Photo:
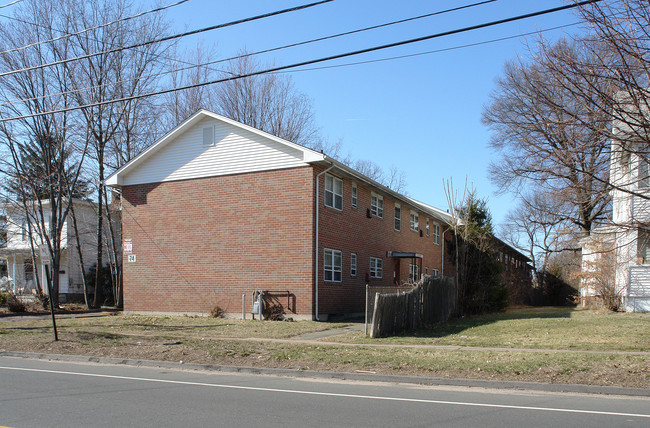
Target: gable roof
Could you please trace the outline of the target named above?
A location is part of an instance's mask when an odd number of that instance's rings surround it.
[[[214,171],[201,171],[196,175],[178,174],[168,171],[159,174],[157,179],[150,175],[139,175],[137,183],[127,183],[127,177],[137,175],[138,170],[146,167],[147,161],[157,155],[160,156],[189,131],[206,119],[214,120],[227,127],[233,127],[255,138],[261,143],[272,145],[274,150],[285,150],[294,159],[290,166],[316,164],[328,167],[332,166],[346,174],[366,183],[404,203],[412,206],[440,221],[448,223],[452,222],[452,217],[449,213],[396,192],[340,162],[324,154],[265,132],[215,113],[202,109],[179,125],[107,178],[105,184],[112,187],[120,187],[125,185],[211,176],[215,175]],[[258,161],[267,163],[256,170],[264,170],[287,167],[286,158],[284,164],[272,165],[262,156],[258,156]],[[160,169],[159,165],[154,165],[151,169]],[[185,153],[181,146],[179,153]],[[209,162],[214,162],[215,158],[211,158]],[[160,176],[166,176],[161,181]],[[248,172],[252,170],[236,172]]]
[[[202,109],[179,125],[107,178],[104,184],[114,187],[119,187],[126,184],[141,184],[145,182],[153,182],[187,178],[196,178],[196,176],[188,177],[181,173],[174,177],[170,169],[168,176],[163,180],[155,179],[148,177],[140,177],[138,183],[126,183],[125,178],[146,165],[147,161],[157,154],[159,155],[166,150],[170,150],[170,146],[201,121],[207,119],[211,119],[226,127],[233,127],[243,131],[262,144],[272,145],[274,148],[284,151],[298,162],[306,164],[326,159],[323,154],[244,124],[212,112]],[[204,171],[198,177],[214,175]],[[263,154],[260,154],[260,162],[263,162]],[[188,151],[181,148],[182,154]]]

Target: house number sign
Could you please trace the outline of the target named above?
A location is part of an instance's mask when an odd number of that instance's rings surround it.
[[[128,257],[128,262],[136,262],[136,255],[134,254],[129,254]]]

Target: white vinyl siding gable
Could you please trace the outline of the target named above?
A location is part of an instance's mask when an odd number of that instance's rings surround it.
[[[135,169],[124,173],[124,185],[171,181],[288,168],[308,165],[303,159],[303,154],[297,149],[222,121],[206,117],[158,149],[147,155]],[[213,141],[209,143],[210,129],[214,130]]]

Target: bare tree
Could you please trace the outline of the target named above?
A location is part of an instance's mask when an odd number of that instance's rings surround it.
[[[115,51],[116,47],[134,44],[144,39],[155,39],[165,32],[165,24],[159,15],[143,17],[136,20],[120,21],[119,18],[130,15],[130,7],[126,0],[94,0],[90,1],[70,0],[62,11],[74,34],[70,53],[75,56],[87,56],[81,60],[65,64],[71,79],[72,86],[77,89],[88,88],[74,92],[75,100],[80,107],[79,128],[84,129],[92,150],[97,186],[96,202],[97,208],[97,248],[95,293],[92,305],[97,307],[103,304],[105,297],[101,286],[104,267],[105,235],[112,253],[109,258],[114,287],[114,304],[121,306],[121,290],[117,265],[119,251],[117,243],[121,240],[111,227],[111,214],[108,209],[108,197],[104,184],[106,170],[119,167],[148,143],[147,139],[141,137],[144,124],[151,125],[145,114],[152,114],[145,101],[135,99],[122,102],[103,103],[116,99],[136,96],[151,89],[155,82],[152,76],[161,64],[158,60],[163,47],[159,44],[151,44],[135,49]],[[106,216],[109,220],[107,224],[103,223]],[[111,25],[100,25],[111,21]],[[99,52],[107,52],[100,55],[94,55]],[[91,27],[90,31],[80,31]]]
[[[531,53],[532,61],[518,59],[506,63],[503,76],[497,80],[497,87],[491,96],[490,104],[484,109],[483,122],[493,130],[491,146],[502,156],[490,167],[491,179],[502,191],[515,190],[525,186],[530,191],[551,195],[562,209],[553,213],[557,223],[567,221],[575,225],[581,233],[588,235],[595,223],[606,217],[610,209],[608,189],[609,159],[610,146],[606,131],[611,123],[611,117],[603,106],[617,90],[611,83],[591,74],[574,75],[568,66],[564,68],[558,67],[560,57],[566,64],[589,63],[594,55],[607,56],[607,52],[599,51],[593,43],[585,40],[573,41],[562,40],[552,46],[541,40],[539,52]],[[584,94],[584,98],[575,95]]]
[[[69,51],[69,40],[63,39],[24,49],[11,49],[54,37],[54,28],[66,28],[66,22],[57,18],[55,4],[33,0],[22,5],[15,12],[15,19],[0,28],[0,45],[4,50],[0,57],[0,70],[15,72],[2,79],[0,85],[1,115],[24,117],[12,122],[3,122],[0,128],[0,142],[3,152],[2,161],[2,171],[9,183],[7,198],[17,204],[16,209],[24,213],[29,231],[33,261],[40,246],[46,248],[50,259],[47,283],[49,290],[51,304],[58,301],[59,285],[59,266],[61,254],[61,235],[66,219],[69,207],[67,198],[69,186],[75,186],[80,174],[80,163],[75,167],[75,155],[72,150],[69,114],[65,112],[56,114],[50,113],[53,109],[60,109],[71,105],[72,101],[67,93],[69,76],[64,66],[40,68],[28,72],[16,71],[59,60]],[[36,275],[37,285],[40,278]]]
[[[233,119],[287,140],[308,147],[312,147],[320,140],[319,131],[315,124],[311,101],[306,95],[297,91],[292,80],[288,75],[270,73],[231,80],[220,84],[215,87],[215,104],[216,112]],[[241,76],[256,72],[264,67],[252,56],[248,55],[246,51],[240,51],[238,58],[229,62],[222,73],[223,77]]]

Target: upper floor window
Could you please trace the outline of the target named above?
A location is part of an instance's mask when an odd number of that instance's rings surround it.
[[[437,245],[441,244],[440,243],[440,225],[436,223],[433,223],[432,227],[433,243]]]
[[[372,215],[374,215],[378,217],[383,218],[383,197],[380,195],[373,193],[371,195],[371,211]]]
[[[379,258],[370,257],[370,276],[373,278],[382,278],[383,276],[383,260]]]
[[[341,251],[328,249],[324,249],[324,280],[331,282],[341,282],[342,278],[342,255]]]
[[[394,210],[394,229],[398,231],[402,230],[401,229],[401,206],[398,204],[396,204]]]
[[[354,209],[358,207],[358,188],[356,183],[353,183],[351,189],[351,205]]]
[[[419,231],[419,216],[417,212],[411,211],[410,214],[410,229],[414,231]]]
[[[350,268],[350,275],[352,276],[356,276],[357,274],[357,256],[355,253],[351,253]]]
[[[430,234],[430,223],[428,217],[426,220],[426,235],[429,236]]]
[[[325,205],[342,211],[343,205],[342,207],[343,194],[342,189],[343,187],[342,180],[333,176],[329,175],[325,175]]]

